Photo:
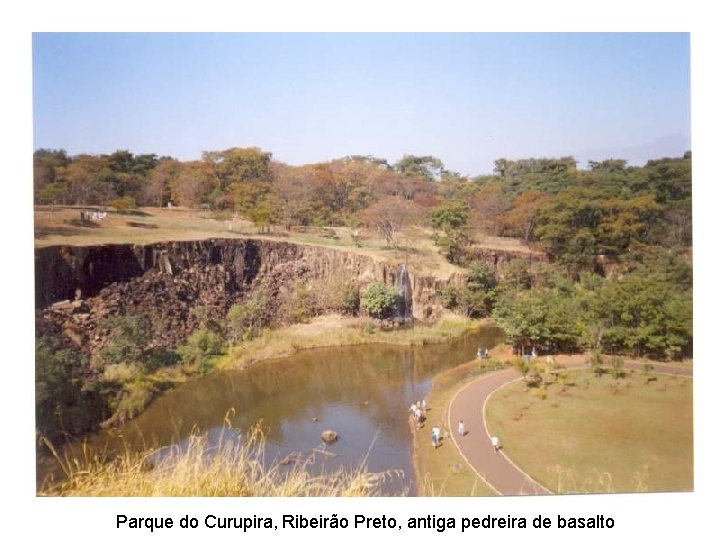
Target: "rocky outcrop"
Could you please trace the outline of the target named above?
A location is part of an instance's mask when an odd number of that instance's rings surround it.
[[[543,253],[532,251],[521,251],[481,248],[477,247],[469,250],[467,263],[481,263],[486,265],[494,270],[497,277],[501,279],[504,277],[505,267],[514,260],[519,259],[527,260],[531,264],[542,262],[547,262],[547,256]]]
[[[445,279],[415,273],[410,266],[393,266],[368,256],[344,250],[267,240],[245,239],[208,239],[199,241],[174,241],[143,245],[57,246],[35,249],[36,305],[38,309],[37,330],[38,335],[61,335],[94,358],[107,341],[110,330],[99,325],[100,321],[116,315],[137,315],[143,317],[152,328],[152,347],[173,347],[181,343],[198,327],[200,315],[222,320],[232,305],[240,301],[256,288],[261,287],[275,300],[287,294],[291,283],[321,282],[342,273],[362,285],[375,281],[402,286],[404,291],[403,315],[422,320],[437,317],[442,311],[440,293],[448,284],[460,285],[465,281],[460,273]],[[481,256],[500,273],[502,265],[512,258],[504,252],[486,252]]]
[[[416,320],[438,316],[441,311],[439,293],[449,282],[462,282],[462,276],[453,276],[448,280],[413,274],[412,268],[394,267],[367,256],[343,250],[281,242],[250,239],[210,239],[200,241],[164,242],[141,246],[111,245],[78,247],[66,246],[40,248],[35,251],[36,305],[38,312],[37,332],[41,335],[61,335],[92,356],[105,344],[110,330],[97,324],[102,320],[115,315],[139,315],[152,327],[152,347],[172,347],[182,342],[200,324],[195,308],[202,306],[205,316],[221,320],[233,304],[241,300],[255,287],[263,287],[272,298],[282,296],[291,282],[323,281],[342,272],[362,285],[376,280],[390,284],[403,283],[409,297],[406,302]]]

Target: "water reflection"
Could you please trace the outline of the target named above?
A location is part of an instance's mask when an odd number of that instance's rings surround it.
[[[233,426],[242,432],[261,421],[267,435],[266,462],[280,462],[289,455],[315,456],[314,471],[330,471],[339,467],[356,468],[365,464],[370,472],[401,471],[401,477],[387,483],[384,493],[415,492],[411,460],[412,440],[407,419],[408,405],[427,396],[432,377],[440,371],[472,359],[478,347],[491,347],[502,340],[502,331],[496,328],[488,328],[444,344],[409,347],[375,345],[307,350],[283,359],[262,363],[242,371],[228,371],[217,373],[189,382],[157,399],[145,412],[122,428],[97,434],[88,441],[90,448],[116,450],[128,445],[133,448],[168,445],[182,441],[194,428],[218,437],[228,410],[234,410]],[[323,447],[320,435],[325,428],[339,432],[339,440],[322,452],[312,450]]]

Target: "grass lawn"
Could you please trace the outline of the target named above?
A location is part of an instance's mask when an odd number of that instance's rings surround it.
[[[626,377],[617,380],[608,375],[597,377],[589,371],[570,371],[568,384],[551,384],[546,389],[525,391],[524,383],[520,381],[502,388],[490,397],[486,412],[491,431],[498,434],[508,456],[524,471],[554,492],[563,493],[688,491],[693,489],[693,380],[684,377],[656,374],[657,379],[648,383],[648,376],[640,372],[628,373]]]
[[[260,234],[251,222],[227,213],[181,208],[164,208],[142,207],[122,214],[108,208],[107,218],[101,221],[80,221],[80,207],[50,206],[35,206],[34,217],[35,247],[55,245],[90,245],[120,243],[139,244],[176,240],[198,240],[210,238],[254,238],[328,247],[363,254],[392,265],[404,263],[411,267],[415,273],[430,274],[440,278],[446,278],[453,274],[463,274],[465,270],[448,262],[433,241],[431,231],[422,227],[409,227],[400,233],[398,247],[392,248],[372,230],[360,229],[360,239],[354,239],[350,227],[320,227],[289,231],[275,226],[271,231]],[[528,254],[532,251],[516,239],[484,237],[478,239],[479,245],[488,249]]]
[[[472,361],[437,375],[432,382],[432,388],[428,398],[429,409],[425,427],[414,431],[414,462],[419,485],[418,494],[424,496],[494,496],[498,494],[478,477],[459,453],[449,437],[444,439],[441,446],[435,449],[431,446],[430,431],[434,425],[440,426],[442,434],[450,430],[447,421],[448,406],[459,388],[469,380],[483,374],[482,366],[489,365],[487,360],[482,362]],[[504,348],[500,346],[492,351],[495,353]],[[498,354],[493,354],[492,358],[497,359]]]

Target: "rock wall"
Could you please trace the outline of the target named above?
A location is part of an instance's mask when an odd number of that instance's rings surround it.
[[[199,324],[192,309],[202,305],[212,318],[223,318],[230,307],[255,287],[262,287],[274,296],[281,295],[291,281],[325,280],[343,270],[361,285],[374,281],[396,284],[400,269],[363,255],[336,249],[265,240],[243,239],[210,239],[200,241],[164,242],[142,246],[114,245],[76,247],[56,246],[36,249],[35,256],[37,331],[38,335],[63,335],[77,346],[94,356],[105,342],[110,330],[99,327],[98,323],[109,316],[129,314],[144,316],[152,326],[153,346],[168,347],[181,343]],[[425,319],[436,316],[442,311],[439,293],[449,282],[462,283],[462,276],[458,275],[446,280],[415,274],[411,268],[407,268],[414,318]]]
[[[535,252],[527,252],[481,248],[474,248],[470,253],[468,263],[482,263],[494,269],[496,276],[500,279],[504,278],[505,269],[508,264],[517,259],[523,259],[528,261],[531,265],[541,262],[547,262],[547,257],[543,254]]]

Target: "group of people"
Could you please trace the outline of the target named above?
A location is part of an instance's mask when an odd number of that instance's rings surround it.
[[[426,412],[428,408],[426,400],[424,399],[410,405],[409,411],[415,421],[416,429],[423,427],[426,417]],[[448,436],[447,432],[443,435],[439,426],[435,424],[431,430],[431,444],[436,450],[441,444],[442,439]],[[457,432],[460,437],[464,437],[468,433],[464,421],[460,420],[457,427]],[[497,436],[491,436],[490,441],[495,452],[499,451],[501,447]],[[478,355],[481,352],[479,348]]]
[[[103,220],[107,218],[107,211],[102,211],[80,210],[80,218],[82,221],[91,220],[97,220],[95,221]]]
[[[411,404],[410,409],[410,414],[412,415],[416,425],[416,429],[420,429],[424,424],[426,418],[427,404],[426,400],[423,400],[416,403]]]

